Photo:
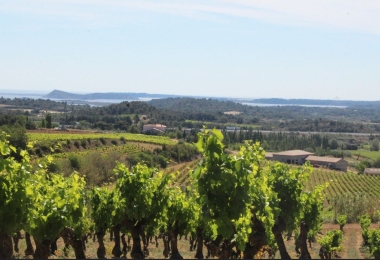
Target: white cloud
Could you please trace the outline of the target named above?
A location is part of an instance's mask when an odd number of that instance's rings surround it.
[[[241,17],[278,24],[308,27],[329,27],[380,34],[380,20],[377,16],[380,12],[380,1],[374,0],[292,0],[288,1],[280,0],[213,0],[206,1],[194,0],[110,0],[16,0],[4,2],[0,8],[0,12],[13,13],[30,13],[38,15],[62,16],[67,18],[87,21],[106,20],[121,20],[128,19],[137,11],[143,11],[165,13],[173,15],[190,17],[196,19],[215,19],[215,15],[221,20],[224,16]]]

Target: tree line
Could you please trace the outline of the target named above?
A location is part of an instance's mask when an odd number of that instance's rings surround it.
[[[82,121],[82,126],[107,130],[116,130],[129,131],[131,127],[134,130],[142,130],[136,119],[136,115],[145,117],[144,123],[157,123],[164,124],[170,127],[191,127],[199,128],[207,122],[209,128],[222,128],[227,124],[260,124],[261,129],[269,130],[278,129],[293,131],[353,132],[380,132],[380,127],[376,124],[368,124],[380,122],[380,113],[376,107],[366,106],[339,108],[306,107],[298,106],[277,106],[265,107],[245,105],[231,101],[200,98],[175,98],[157,99],[147,102],[135,101],[96,107],[92,107],[88,105],[74,105],[67,102],[57,102],[40,99],[8,99],[0,98],[0,104],[6,104],[9,108],[30,109],[32,110],[18,113],[35,118],[36,114],[42,111],[54,110],[60,112],[52,115],[54,122],[67,125]],[[228,114],[227,111],[237,111],[238,114]]]

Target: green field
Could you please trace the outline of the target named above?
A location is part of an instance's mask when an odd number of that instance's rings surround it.
[[[358,150],[354,151],[350,151],[352,154],[354,158],[355,154],[357,156],[365,157],[372,160],[376,160],[376,159],[380,158],[380,151],[376,151],[362,150]]]
[[[123,137],[128,141],[148,143],[163,145],[165,144],[168,145],[176,144],[176,141],[172,140],[168,137],[164,136],[156,136],[139,134],[123,133],[88,133],[84,134],[56,133],[27,133],[29,141],[36,142],[44,141],[48,140],[61,141],[71,140],[92,139],[97,139],[101,138],[110,139],[119,139]]]
[[[262,127],[262,125],[258,124],[243,124],[225,123],[220,125],[228,126],[241,127],[245,127],[249,128],[250,127],[254,129],[261,129]],[[185,120],[185,122],[200,123],[205,124],[203,125],[214,124],[220,124],[217,122],[206,121],[190,120]]]

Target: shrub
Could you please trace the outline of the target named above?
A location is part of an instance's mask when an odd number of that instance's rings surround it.
[[[40,157],[44,156],[43,155],[43,154],[40,148],[36,148],[35,150],[35,154]]]
[[[87,145],[87,144],[86,140],[81,140],[81,145],[85,150]]]
[[[366,214],[359,217],[360,221],[359,222],[361,226],[362,231],[362,235],[364,242],[365,245],[368,245],[369,239],[369,228],[371,223],[371,219],[369,215],[370,214]]]
[[[49,163],[47,167],[47,170],[52,173],[55,173],[60,172],[60,166],[55,162],[51,162],[53,163]]]
[[[124,136],[122,136],[121,135],[120,140],[124,145],[126,142],[126,140]]]
[[[79,170],[81,167],[80,161],[78,157],[72,154],[70,154],[68,158],[70,162],[71,167],[76,170]]]
[[[165,169],[166,168],[168,163],[167,164],[167,160],[164,156],[160,155],[158,157],[158,161],[160,165],[160,167]]]
[[[345,215],[339,215],[337,220],[338,224],[339,222],[340,230],[343,231],[343,228],[347,222],[347,216]]]
[[[321,245],[321,249],[319,252],[321,259],[332,259],[332,257],[331,257],[334,252],[342,250],[341,249],[341,245],[343,238],[343,232],[340,230],[334,230],[326,233],[326,235],[318,239],[319,244]]]
[[[347,223],[354,223],[359,221],[360,216],[364,214],[368,214],[374,222],[379,219],[379,217],[376,211],[380,208],[380,205],[370,197],[363,193],[354,193],[352,194],[348,193],[346,194],[342,194],[331,199],[332,204],[335,211],[337,215],[347,215]]]
[[[113,145],[117,145],[118,144],[117,140],[111,140],[111,142]]]
[[[368,236],[369,248],[372,255],[373,253],[374,258],[376,259],[380,259],[380,230],[372,229],[370,229],[369,232]]]
[[[42,152],[47,153],[51,152],[50,151],[50,147],[46,145],[43,145],[40,147]]]
[[[80,147],[80,145],[78,141],[74,141],[74,145],[78,150]]]
[[[105,138],[101,137],[100,139],[99,137],[100,142],[104,145],[106,144],[106,142]]]

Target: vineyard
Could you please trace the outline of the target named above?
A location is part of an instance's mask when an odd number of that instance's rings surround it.
[[[193,171],[200,161],[200,159],[198,159],[191,162],[187,162],[176,165],[165,170],[166,173],[171,173],[176,172],[174,180],[175,185],[183,186],[187,186],[190,185],[190,180],[191,182],[190,176],[192,169]]]
[[[128,143],[130,144],[126,144],[115,146],[109,146],[97,147],[93,148],[90,150],[83,150],[79,151],[71,152],[53,153],[52,156],[57,159],[67,158],[71,154],[80,155],[84,155],[95,152],[100,152],[104,154],[107,153],[114,151],[119,152],[123,154],[132,154],[145,149],[144,148],[143,145]]]
[[[139,134],[123,133],[84,133],[86,134],[80,133],[34,133],[28,132],[28,137],[29,141],[33,142],[48,141],[58,141],[92,139],[97,139],[101,138],[108,139],[116,139],[125,138],[126,141],[132,141],[145,143],[149,143],[163,145],[169,145],[174,144],[177,142],[172,140],[165,136],[156,136]]]
[[[307,187],[311,188],[317,185],[328,182],[329,184],[325,191],[326,195],[326,201],[330,201],[335,197],[345,194],[356,194],[363,193],[367,195],[373,199],[380,199],[380,176],[358,174],[349,172],[346,173],[337,171],[327,170],[319,168],[315,168],[309,179],[307,183]]]
[[[314,171],[310,164],[297,167],[282,163],[265,161],[265,152],[258,143],[246,142],[235,155],[224,153],[223,134],[215,129],[202,131],[195,146],[204,158],[170,167],[165,172],[141,163],[130,167],[120,162],[114,163],[112,184],[87,186],[86,173],[82,176],[75,172],[67,176],[49,171],[54,159],[52,155],[37,159],[34,166],[27,151],[20,151],[21,160],[17,161],[9,154],[17,150],[9,144],[5,136],[0,136],[0,165],[2,170],[0,177],[0,258],[25,257],[31,255],[37,259],[45,259],[51,256],[60,258],[71,257],[81,258],[130,257],[137,259],[153,257],[179,259],[185,257],[199,258],[251,258],[273,257],[289,259],[294,257],[313,258],[320,247],[326,257],[341,249],[343,231],[334,229],[321,235],[324,205],[340,206],[337,197],[353,193],[353,203],[342,205],[349,209],[359,201],[366,203],[365,196],[374,201],[378,195],[378,181],[377,177],[361,176],[318,169]],[[368,214],[360,216],[361,225],[365,221],[364,233],[371,255],[378,256],[380,249],[380,233],[370,228],[372,217]],[[139,149],[138,145],[127,144],[113,147],[99,147],[101,154],[108,154],[113,148],[122,153],[133,153]],[[149,238],[160,237],[162,254],[149,254],[149,244],[154,242]],[[21,237],[21,232],[25,239],[25,255],[15,255],[19,250],[11,241]],[[95,157],[91,164],[96,164],[102,157]],[[356,252],[342,256],[363,256]],[[190,250],[186,249],[184,242],[186,236]],[[61,153],[59,159],[69,155]],[[355,194],[366,194],[361,197],[357,198]],[[355,248],[362,243],[358,239]],[[87,243],[90,235],[93,242]],[[313,240],[313,247],[307,240]],[[357,211],[355,215],[366,213]]]
[[[310,190],[319,185],[329,184],[324,191],[325,195],[325,199],[324,203],[325,207],[332,203],[333,199],[342,196],[361,194],[366,196],[380,205],[380,176],[359,174],[348,172],[333,171],[333,170],[318,168],[314,168],[306,182],[306,188]],[[176,168],[170,168],[170,171],[175,170],[180,172],[177,178],[177,182],[181,185],[186,185],[190,183],[190,170],[195,168],[199,160],[189,163],[182,164]]]

